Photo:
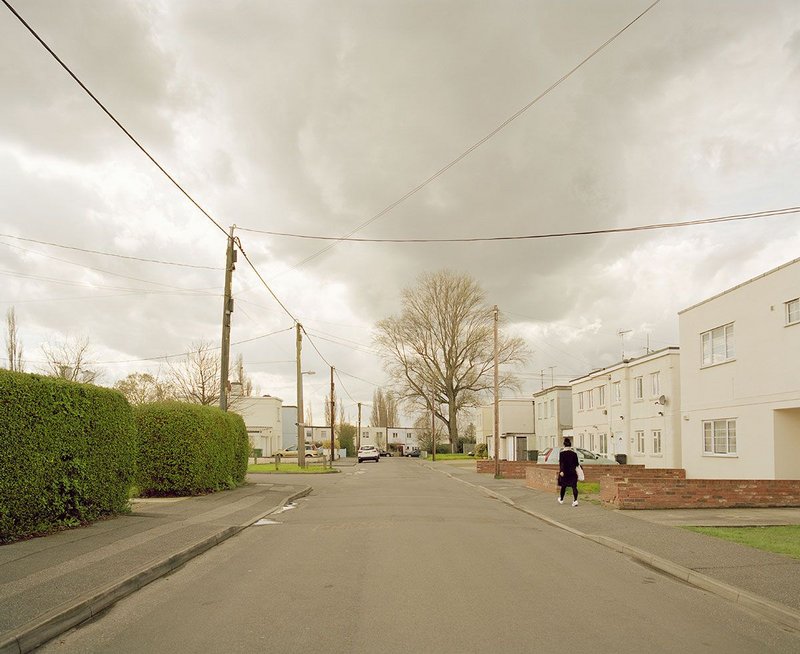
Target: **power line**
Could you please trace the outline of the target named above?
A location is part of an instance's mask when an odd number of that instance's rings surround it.
[[[273,298],[295,323],[299,322],[297,318],[291,313],[273,291],[256,268],[244,250],[239,239],[237,237],[235,240],[242,254],[249,265],[258,278]]]
[[[194,206],[228,238],[227,231],[191,196],[122,124],[88,88],[77,76],[59,57],[39,35],[21,16],[7,0],[1,0],[12,13],[60,65],[91,98],[100,108],[124,133],[140,150],[172,183]]]
[[[44,241],[7,234],[0,234],[0,237],[9,238],[32,243],[93,254],[143,262],[199,269],[216,270],[224,270],[224,268],[191,264],[137,257],[115,253],[95,250]]]
[[[491,131],[433,174],[413,188],[397,200],[393,202],[348,233],[342,238],[337,239],[332,243],[319,251],[307,257],[287,270],[293,270],[324,254],[342,240],[346,240],[354,234],[389,212],[427,186],[453,167],[527,111],[576,72],[658,4],[661,0],[656,0],[631,21],[583,59],[576,65],[527,104],[518,110]]]
[[[800,206],[729,215],[671,223],[657,223],[626,227],[608,228],[589,230],[522,235],[429,239],[425,238],[360,238],[307,235],[236,227],[241,231],[265,234],[275,236],[315,240],[372,243],[407,243],[411,244],[430,243],[461,243],[528,240],[608,234],[644,231],[721,223],[796,214],[800,212]]]

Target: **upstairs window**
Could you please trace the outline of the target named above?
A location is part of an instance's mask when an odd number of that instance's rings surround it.
[[[621,382],[613,382],[613,396],[614,402],[621,402]]]
[[[786,304],[786,324],[789,325],[797,323],[800,323],[800,298],[789,301]]]
[[[602,407],[606,405],[605,392],[605,386],[601,386],[599,387],[598,388],[598,405]]]
[[[635,393],[635,399],[643,399],[643,377],[637,377],[634,379]]]
[[[654,397],[660,395],[660,372],[655,372],[651,374],[651,392]]]
[[[588,401],[588,408],[590,409],[594,407],[594,391],[591,389],[587,391]]]
[[[731,360],[735,357],[734,328],[733,322],[701,334],[702,348],[702,365],[707,366]]]
[[[581,393],[578,393],[578,406],[579,410],[583,410],[584,408],[584,401],[583,392],[579,392]]]

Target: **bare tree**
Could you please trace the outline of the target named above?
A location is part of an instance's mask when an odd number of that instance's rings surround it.
[[[240,386],[241,395],[247,397],[253,396],[253,384],[251,379],[246,375],[244,366],[243,355],[239,353],[236,360],[235,367],[236,380]]]
[[[415,287],[406,289],[402,292],[402,309],[400,314],[380,321],[377,325],[376,343],[381,349],[386,368],[401,401],[421,409],[434,410],[436,417],[445,425],[451,444],[456,445],[458,438],[458,416],[462,409],[474,403],[493,388],[493,314],[485,302],[485,294],[471,276],[445,271],[421,275]],[[523,339],[501,336],[499,340],[499,364],[523,363],[527,355]],[[501,370],[499,375],[501,388],[514,388],[518,385],[512,373]]]
[[[94,364],[88,336],[82,337],[68,337],[66,340],[54,343],[50,341],[41,347],[45,360],[46,366],[42,372],[51,376],[84,383],[95,383],[100,376],[99,372],[90,368]]]
[[[115,389],[123,393],[128,401],[132,404],[141,404],[162,401],[169,399],[173,399],[174,395],[172,388],[168,383],[148,373],[132,373],[125,378],[117,381],[114,385]]]
[[[330,394],[326,394],[325,399],[324,407],[325,413],[325,425],[331,425],[331,401]],[[334,390],[334,412],[339,403],[339,399]]]
[[[191,344],[190,348],[181,361],[175,364],[169,363],[169,381],[173,388],[176,398],[188,402],[205,405],[213,405],[219,402],[220,396],[219,382],[220,374],[220,359],[218,349],[208,341],[201,340]]]
[[[396,426],[398,417],[398,410],[397,399],[391,390],[384,392],[382,388],[377,388],[374,392],[370,422],[371,426],[384,427]]]
[[[7,325],[6,348],[9,370],[20,372],[24,371],[23,354],[23,350],[22,343],[19,341],[16,320],[15,309],[12,305],[7,311]]]

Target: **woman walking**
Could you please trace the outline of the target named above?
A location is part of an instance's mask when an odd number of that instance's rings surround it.
[[[559,503],[563,504],[565,494],[568,487],[572,487],[573,497],[572,507],[578,506],[578,490],[577,486],[578,480],[577,468],[579,467],[579,459],[577,454],[571,447],[571,440],[568,438],[564,438],[564,447],[559,454],[559,472],[558,483],[560,487]]]

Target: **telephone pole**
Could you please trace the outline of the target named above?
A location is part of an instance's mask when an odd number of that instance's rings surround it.
[[[303,398],[303,386],[301,357],[302,343],[302,325],[298,322],[296,325],[296,354],[297,396],[297,450],[298,454],[297,461],[299,468],[306,468],[305,451],[305,432]]]
[[[236,254],[234,247],[234,231],[235,225],[231,225],[229,233],[226,256],[225,279],[222,324],[221,351],[220,390],[220,407],[223,411],[227,411],[228,401],[228,384],[230,344],[231,315],[233,311],[233,299],[231,293],[232,273],[235,268]]]
[[[360,449],[361,427],[362,405],[359,401],[358,406],[358,429],[356,441],[356,450]]]
[[[335,439],[334,435],[335,417],[334,381],[334,367],[331,365],[330,392],[330,420],[331,438],[330,442],[331,458],[331,467],[333,466],[334,456],[334,451]]]
[[[498,329],[499,311],[496,304],[493,309],[494,319],[494,325],[493,329],[494,339],[494,433],[495,467],[495,478],[500,478],[499,442],[500,442],[499,433],[499,374],[498,367],[499,357],[498,334]]]

